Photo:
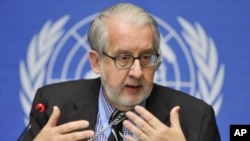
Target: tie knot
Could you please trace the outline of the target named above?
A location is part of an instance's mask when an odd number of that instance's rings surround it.
[[[116,110],[116,111],[113,112],[110,118],[110,121],[109,122],[113,125],[117,125],[121,123],[122,123],[122,121],[126,119],[126,117],[125,112]]]

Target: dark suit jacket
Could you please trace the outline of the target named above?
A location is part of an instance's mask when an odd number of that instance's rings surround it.
[[[24,136],[24,140],[31,140],[37,135],[44,125],[52,112],[52,108],[54,105],[58,105],[61,111],[61,116],[58,125],[64,123],[71,121],[82,119],[88,120],[90,123],[90,129],[95,129],[96,120],[98,109],[98,98],[99,90],[101,83],[99,78],[96,79],[72,81],[49,85],[39,89],[36,94],[33,102],[32,109],[30,114],[31,122],[31,128],[26,132]],[[181,107],[180,114],[180,120],[181,126],[187,141],[219,141],[220,137],[216,123],[214,112],[211,106],[208,105],[202,101],[181,92],[155,84],[154,85],[152,92],[150,96],[146,101],[146,108],[160,120],[164,123],[169,126],[170,125],[169,116],[170,111],[174,106],[178,105]],[[37,102],[46,100],[47,104],[47,108],[43,115],[39,115],[34,108]]]

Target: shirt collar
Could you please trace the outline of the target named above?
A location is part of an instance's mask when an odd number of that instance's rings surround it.
[[[109,119],[114,111],[115,111],[115,107],[110,104],[106,99],[104,96],[102,87],[100,90],[100,94],[104,109],[106,117],[106,119]]]

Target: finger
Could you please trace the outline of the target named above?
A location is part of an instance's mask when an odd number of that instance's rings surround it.
[[[136,106],[135,109],[136,113],[138,113],[150,126],[154,129],[156,129],[162,126],[161,120],[160,122],[153,114],[152,114],[143,107],[141,106]],[[149,132],[151,132],[150,130]]]
[[[66,134],[65,134],[58,140],[72,141],[81,140],[93,137],[94,135],[94,131],[92,130],[86,130],[84,131],[73,132]]]
[[[57,125],[58,120],[60,116],[60,110],[58,106],[54,106],[53,109],[53,111],[46,125],[45,126],[53,127]]]
[[[170,113],[170,119],[171,127],[178,129],[181,129],[180,124],[179,117],[179,113],[180,107],[179,106],[175,106],[174,109],[173,107]]]
[[[147,134],[151,133],[153,132],[153,128],[143,119],[134,113],[130,111],[126,113],[126,116],[134,123],[135,123],[138,128]]]
[[[71,132],[77,130],[79,130],[87,128],[89,126],[89,122],[85,120],[77,120],[79,121],[74,121],[66,123],[56,127],[56,129],[58,132],[63,134]]]
[[[136,139],[135,139],[129,135],[126,135],[125,138],[127,141],[136,141]]]
[[[123,125],[125,128],[126,128],[135,135],[141,140],[144,140],[145,141],[149,139],[148,135],[147,135],[142,131],[140,127],[138,127],[130,122],[129,120],[124,120]],[[133,140],[133,138],[128,136],[127,138],[129,138],[129,140]]]

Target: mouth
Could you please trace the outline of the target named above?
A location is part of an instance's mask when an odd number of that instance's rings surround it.
[[[125,86],[127,90],[134,93],[135,92],[139,92],[142,87],[142,85],[127,85]]]
[[[139,88],[143,86],[140,84],[136,85],[126,85],[126,87],[137,88]]]

